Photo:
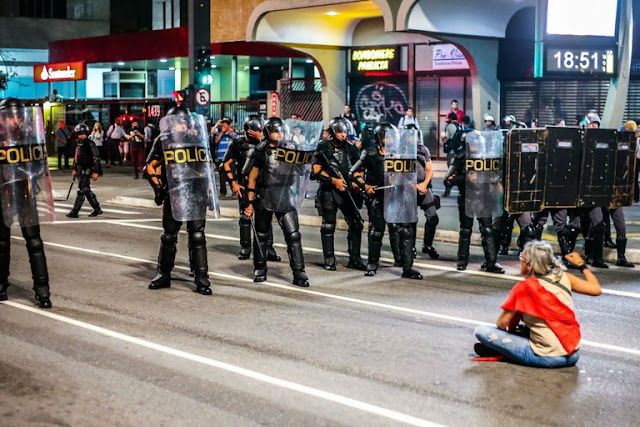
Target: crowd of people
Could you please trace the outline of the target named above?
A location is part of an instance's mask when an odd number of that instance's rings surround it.
[[[218,194],[226,195],[228,184],[239,204],[240,261],[253,257],[255,283],[267,280],[268,263],[282,260],[273,247],[272,217],[275,216],[287,242],[287,252],[295,286],[308,287],[298,216],[309,179],[319,182],[314,204],[323,221],[320,230],[324,270],[337,271],[334,237],[339,210],[347,223],[348,268],[362,271],[369,278],[377,273],[384,234],[387,229],[395,265],[402,268],[403,278],[422,280],[422,274],[413,267],[418,231],[418,209],[426,215],[421,251],[434,260],[440,257],[434,245],[440,199],[432,190],[433,170],[429,149],[424,145],[419,123],[410,107],[397,125],[386,122],[378,123],[372,131],[373,145],[364,148],[352,142],[358,122],[347,107],[323,129],[297,116],[284,120],[274,116],[266,120],[256,115],[247,116],[240,133],[235,130],[231,118],[224,117],[208,128],[202,116],[192,114],[186,107],[176,106],[167,113],[159,129],[149,125],[142,132],[135,121],[127,131],[118,120],[105,133],[97,122],[91,130],[83,123],[76,126],[72,135],[62,122],[56,134],[60,165],[71,139],[76,144],[72,175],[80,180],[77,198],[69,217],[75,218],[86,197],[94,209],[92,217],[103,213],[89,183],[102,175],[101,158],[106,159],[106,168],[130,158],[136,179],[142,171],[155,192],[154,202],[163,207],[163,229],[156,276],[148,286],[153,290],[170,287],[180,227],[186,222],[189,239],[189,261],[198,294],[211,295],[205,234],[206,210],[219,211]],[[445,177],[446,188],[458,187],[458,208],[460,224],[457,270],[467,269],[474,216],[479,222],[485,261],[481,268],[488,272],[502,274],[504,270],[497,261],[498,254],[509,250],[513,221],[520,223],[521,235],[518,239],[522,275],[527,277],[509,294],[496,328],[480,327],[476,330],[478,355],[496,355],[521,364],[551,367],[574,365],[578,358],[579,328],[573,312],[571,290],[592,295],[600,294],[600,285],[574,250],[577,229],[582,229],[586,242],[586,263],[606,269],[602,256],[605,232],[605,217],[611,216],[617,231],[618,266],[634,267],[624,256],[626,242],[622,209],[594,208],[576,212],[558,209],[538,214],[504,215],[498,218],[467,209],[464,202],[467,189],[463,172],[458,167],[466,152],[465,137],[474,128],[454,100],[442,138],[451,166]],[[563,258],[556,258],[549,244],[541,242],[542,228],[551,212]],[[508,114],[497,127],[494,116],[486,115],[485,131],[509,130],[524,125]],[[527,338],[505,346],[504,333],[515,333],[520,320],[525,322]],[[367,259],[362,258],[363,206],[368,210]],[[0,263],[0,299],[6,299],[8,263]],[[51,307],[46,280],[46,293],[36,284],[36,296],[44,308]],[[600,118],[593,112],[583,118],[584,127],[599,127]],[[0,104],[0,115],[16,113],[18,102]],[[566,267],[578,269],[586,276],[584,280],[565,272]],[[214,168],[218,169],[220,191],[215,190]],[[624,129],[639,132],[634,122],[627,122]],[[3,226],[3,239],[9,227]]]

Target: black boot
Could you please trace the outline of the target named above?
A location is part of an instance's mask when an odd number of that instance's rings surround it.
[[[95,217],[102,214],[103,212],[100,207],[99,203],[95,194],[91,191],[90,190],[87,194],[87,199],[92,207],[93,208],[93,212],[88,216],[93,217]]]
[[[192,260],[195,277],[194,283],[196,287],[195,291],[203,295],[211,295],[212,293],[208,276],[208,264],[206,243],[206,239],[203,226],[201,232],[200,230],[189,233],[189,244],[191,248]]]
[[[246,218],[242,213],[239,220],[240,242],[241,248],[238,255],[238,259],[243,260],[249,259],[251,255],[252,234],[252,230],[251,219]]]
[[[171,272],[174,266],[176,253],[177,236],[170,234],[162,234],[161,239],[161,245],[158,257],[158,262],[157,275],[149,284],[148,288],[152,290],[156,290],[170,287],[171,277]]]
[[[85,194],[78,191],[77,196],[74,205],[71,210],[66,216],[70,218],[78,218],[78,214],[84,202],[85,198]]]
[[[422,252],[428,255],[432,259],[438,259],[439,255],[433,246],[433,242],[435,237],[436,227],[439,222],[438,216],[428,217],[425,224],[424,237]]]
[[[472,229],[461,228],[459,235],[458,260],[457,265],[457,270],[462,271],[466,270],[468,263]]]
[[[293,279],[293,283],[295,286],[302,287],[309,287],[309,284],[308,277],[303,269],[299,271],[294,271],[293,274],[294,275]]]
[[[7,288],[9,287],[9,283],[7,282],[3,282],[5,283],[0,284],[0,301],[6,301],[8,298]]]
[[[346,268],[362,271],[366,271],[366,266],[365,262],[361,259],[361,234],[362,230],[359,232],[349,233],[348,238],[348,244],[349,260]]]
[[[627,260],[625,255],[627,243],[627,239],[616,239],[616,246],[618,255],[616,263],[617,267],[618,266],[633,268],[636,266]]]
[[[23,234],[25,238],[27,247],[34,286],[35,296],[41,308],[50,308],[51,304],[49,288],[49,279],[43,243],[40,237],[38,225],[33,227],[24,227]]]
[[[324,269],[330,271],[336,271],[336,262],[334,250],[334,240],[335,224],[326,223],[321,225],[321,239],[323,251],[324,259]]]
[[[592,247],[591,248],[592,260],[591,265],[595,267],[600,268],[606,269],[610,267],[603,261],[604,235],[604,224],[597,225],[599,226],[592,227],[593,233]]]
[[[394,260],[394,267],[403,267],[402,258],[400,252],[400,245],[399,238],[397,230],[397,226],[394,224],[388,224],[390,245],[392,252]]]
[[[266,253],[268,262],[269,261],[276,262],[280,262],[281,258],[277,253],[273,246],[273,229],[271,224],[269,228],[269,233],[267,241],[267,253]]]
[[[43,286],[34,287],[35,298],[38,303],[40,308],[51,308],[52,304],[50,298],[50,293],[48,284]]]
[[[373,231],[375,230],[370,230],[368,237],[368,260],[366,268],[365,276],[374,276],[377,272],[382,245],[383,232]]]
[[[540,224],[536,224],[532,226],[534,227],[535,240],[541,241],[544,228],[544,226]]]
[[[268,239],[268,233],[258,233],[258,237],[262,238],[264,241],[263,245],[258,239],[254,239],[253,244],[254,260],[254,282],[257,283],[263,282],[267,280],[267,273],[266,246],[266,242]]]
[[[497,262],[497,245],[494,228],[490,227],[482,227],[481,232],[483,240],[483,247],[485,255],[486,265],[486,271],[492,273],[500,274],[504,274],[505,270]]]
[[[415,245],[415,241],[414,226],[400,226],[398,227],[400,242],[400,249],[403,265],[403,270],[402,277],[417,280],[422,280],[422,276],[420,272],[412,268],[414,260],[414,256],[413,249]]]

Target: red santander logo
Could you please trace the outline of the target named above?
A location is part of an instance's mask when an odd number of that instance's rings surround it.
[[[66,63],[46,64],[34,65],[34,82],[50,82],[67,81],[86,80],[86,64],[83,62],[70,62]]]

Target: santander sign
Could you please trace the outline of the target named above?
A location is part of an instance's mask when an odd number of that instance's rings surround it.
[[[35,65],[34,68],[34,82],[50,82],[67,81],[86,80],[86,64],[83,62],[70,62],[68,63],[45,64]]]

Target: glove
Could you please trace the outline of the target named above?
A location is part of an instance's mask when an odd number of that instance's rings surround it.
[[[154,201],[156,205],[161,206],[163,203],[166,197],[166,190],[161,187],[159,188],[154,189],[155,194]]]
[[[93,181],[97,181],[99,175],[97,174],[99,173],[93,173],[92,175],[92,179]]]

